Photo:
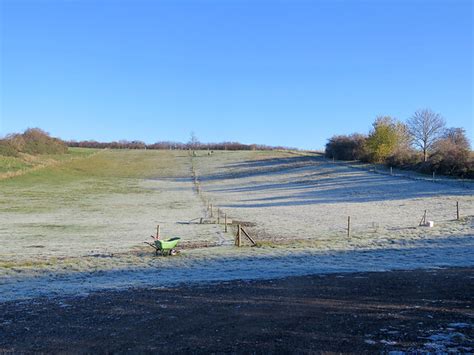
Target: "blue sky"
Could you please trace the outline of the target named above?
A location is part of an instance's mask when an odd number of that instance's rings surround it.
[[[122,0],[0,0],[1,44],[0,135],[20,131],[28,127],[39,127],[64,139],[93,139],[107,141],[119,139],[139,139],[150,143],[160,140],[187,141],[193,130],[201,141],[236,141],[291,146],[309,149],[322,148],[331,135],[368,131],[377,115],[390,115],[403,120],[420,108],[428,107],[444,115],[449,126],[464,127],[473,141],[473,2],[454,0],[345,1],[181,0],[168,1]]]

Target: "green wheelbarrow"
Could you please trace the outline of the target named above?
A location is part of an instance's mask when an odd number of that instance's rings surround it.
[[[164,240],[154,240],[154,243],[144,242],[147,244],[151,246],[155,249],[155,255],[159,255],[158,254],[160,251],[163,256],[171,255],[175,255],[176,254],[176,250],[175,249],[181,238],[177,237],[176,237]]]

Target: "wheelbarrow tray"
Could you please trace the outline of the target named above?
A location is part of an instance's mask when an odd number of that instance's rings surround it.
[[[173,238],[165,240],[156,240],[155,243],[157,249],[164,251],[168,251],[176,247],[178,243],[180,240],[180,238],[176,237],[174,238]]]

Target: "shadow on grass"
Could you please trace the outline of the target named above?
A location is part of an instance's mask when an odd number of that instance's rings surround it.
[[[262,208],[269,207],[345,203],[357,203],[396,200],[405,200],[443,196],[473,196],[470,191],[443,185],[437,185],[427,182],[411,180],[388,176],[378,175],[372,175],[357,172],[350,175],[339,175],[335,174],[327,178],[311,180],[307,175],[301,180],[276,182],[272,183],[253,183],[242,186],[213,189],[209,190],[213,192],[241,194],[239,199],[233,198],[233,202],[221,205],[222,207],[243,208]]]

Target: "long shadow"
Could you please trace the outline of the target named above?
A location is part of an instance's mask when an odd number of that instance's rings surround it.
[[[221,168],[246,168],[269,167],[279,165],[302,164],[326,161],[320,156],[293,156],[295,157],[277,158],[272,158],[257,160],[248,160],[236,163],[231,163],[221,166]]]
[[[441,196],[473,196],[469,190],[446,185],[395,176],[376,174],[341,164],[332,164],[320,156],[297,156],[284,158],[276,158],[227,164],[222,171],[212,174],[198,176],[202,182],[208,182],[208,191],[218,193],[242,193],[241,201],[229,202],[221,207],[250,208],[258,208],[284,206],[295,206],[332,203],[363,202],[370,202],[392,200],[403,200]],[[275,178],[275,182],[257,182],[251,183],[245,179],[263,176],[267,179]],[[222,187],[218,186],[213,187],[212,181],[226,182],[230,186]],[[277,196],[253,196],[261,192],[271,193],[275,192]],[[190,181],[190,178],[179,178],[174,181]]]
[[[232,257],[218,257],[210,259],[189,259],[184,265],[179,258],[171,259],[160,268],[150,267],[131,267],[130,269],[106,270],[99,272],[71,272],[53,276],[25,276],[20,279],[4,280],[0,287],[1,302],[6,300],[2,298],[15,291],[20,297],[29,294],[45,295],[59,285],[65,285],[70,295],[75,295],[75,288],[94,290],[94,286],[99,289],[127,287],[144,285],[146,286],[177,285],[185,283],[197,283],[239,279],[266,279],[290,276],[340,272],[377,271],[447,266],[473,266],[472,251],[474,247],[473,235],[454,237],[433,237],[415,241],[402,248],[396,246],[377,249],[331,250],[320,250],[311,249],[293,252],[289,250],[285,255],[264,254],[259,256],[249,252],[248,256]],[[91,282],[89,286],[84,283],[84,278]]]
[[[418,198],[428,198],[442,196],[473,196],[470,191],[442,185],[437,185],[430,183],[379,175],[363,175],[348,177],[337,177],[320,180],[297,182],[287,182],[216,189],[210,191],[225,193],[242,193],[241,200],[221,205],[222,207],[245,208],[260,208],[269,207],[343,203],[357,203],[396,200],[406,200]],[[258,192],[264,192],[271,195],[273,190],[277,196],[269,196],[259,197]]]
[[[287,174],[287,173],[296,171],[300,169],[308,168],[308,166],[290,165],[279,165],[281,166],[276,166],[257,169],[247,170],[228,171],[212,174],[203,175],[199,176],[199,179],[204,182],[216,181],[225,180],[234,180],[244,178],[263,176],[276,175]]]
[[[202,175],[199,177],[201,181],[228,180],[274,174],[283,173],[311,166],[316,163],[325,161],[323,158],[310,156],[294,156],[296,157],[282,158],[275,158],[252,161],[245,161],[237,163],[231,163],[223,165],[217,168],[225,171],[212,174]]]
[[[318,180],[312,180],[306,177],[291,181],[285,181],[273,183],[266,183],[242,186],[240,187],[210,188],[209,191],[216,192],[241,192],[258,191],[288,189],[319,188],[324,188],[334,186],[342,186],[346,187],[351,185],[356,186],[362,183],[371,183],[375,186],[386,183],[386,178],[382,177],[364,176],[357,177],[356,175],[352,177],[330,177]]]

